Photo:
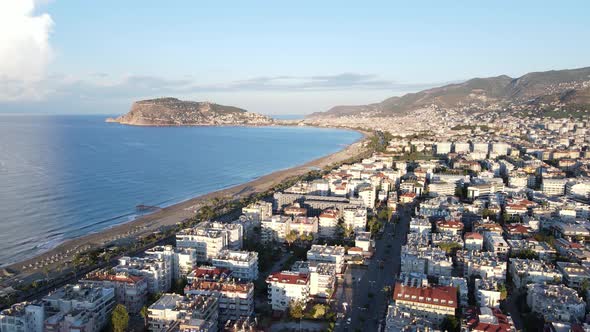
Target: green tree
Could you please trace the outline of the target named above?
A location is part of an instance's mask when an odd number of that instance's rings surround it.
[[[129,315],[126,308],[121,304],[117,304],[115,308],[112,313],[111,320],[114,332],[125,332],[129,324]]]
[[[210,220],[214,218],[215,216],[215,212],[211,206],[207,205],[206,205],[199,209],[199,211],[197,217],[202,220]]]
[[[294,319],[300,319],[304,317],[304,310],[303,303],[300,301],[292,301],[289,306],[289,315]]]
[[[175,281],[173,288],[174,292],[178,294],[184,294],[184,289],[188,283],[187,278],[185,277],[181,277]]]
[[[462,246],[460,243],[454,242],[442,242],[438,244],[438,247],[443,250],[448,254],[452,253],[453,252],[462,248]]]
[[[506,299],[508,295],[508,291],[506,285],[504,284],[500,284],[498,288],[499,288],[500,294],[500,299],[502,300]]]
[[[285,238],[285,239],[289,245],[290,246],[298,239],[298,235],[296,231],[292,231],[286,235]]]
[[[319,319],[323,318],[327,311],[327,309],[325,305],[321,304],[317,304],[312,307],[311,316],[311,317],[315,319]]]
[[[352,227],[343,224],[342,227],[342,233],[344,238],[349,238],[353,235],[354,231]]]
[[[148,316],[148,308],[147,306],[143,306],[140,311],[140,314],[141,316],[144,320],[144,327],[147,326]]]
[[[442,322],[440,327],[442,331],[449,332],[459,332],[460,330],[460,323],[457,317],[451,315],[447,315]]]

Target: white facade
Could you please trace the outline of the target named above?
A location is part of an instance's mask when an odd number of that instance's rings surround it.
[[[336,275],[335,265],[330,263],[314,263],[312,262],[309,266],[309,287],[310,295],[322,298],[328,298],[333,294],[335,285]]]
[[[24,302],[12,305],[9,309],[2,310],[0,313],[0,331],[15,332],[43,332],[45,315],[44,308],[41,303],[32,303]]]
[[[269,243],[275,241],[280,243],[285,242],[286,235],[290,232],[290,227],[291,217],[289,216],[274,215],[269,219],[263,220],[261,224],[261,239],[263,243]]]
[[[499,308],[502,294],[501,295],[500,286],[497,280],[491,279],[475,279],[475,290],[476,294],[475,298],[478,306],[483,307]]]
[[[565,195],[565,190],[566,184],[568,180],[566,179],[543,178],[542,181],[541,187],[544,194],[551,196],[561,196]]]
[[[164,332],[173,331],[183,325],[193,326],[198,325],[200,332],[214,332],[218,331],[218,297],[207,297],[196,295],[185,296],[176,294],[163,294],[157,301],[148,308],[148,330],[151,332]],[[196,329],[189,329],[186,331],[197,331]],[[194,321],[199,319],[199,322]]]
[[[584,318],[585,312],[586,304],[575,290],[562,285],[531,284],[527,286],[527,303],[533,312],[540,314],[546,321],[580,321]]]
[[[173,272],[170,264],[168,264],[165,260],[155,257],[145,257],[141,258],[137,257],[121,257],[119,260],[119,264],[112,269],[117,273],[126,273],[130,275],[136,275],[146,277],[148,284],[148,289],[149,293],[154,294],[167,292],[171,288],[172,282],[172,276]]]
[[[365,207],[360,208],[349,208],[343,210],[343,217],[345,226],[352,228],[354,232],[365,231],[367,222],[367,211]]]
[[[336,273],[341,273],[343,269],[344,265],[345,248],[340,246],[316,245],[312,245],[311,249],[307,253],[307,257],[308,261],[313,262],[320,262],[331,263],[335,264]]]
[[[375,187],[373,186],[366,186],[366,187],[359,189],[358,195],[362,200],[365,206],[366,207],[372,209],[375,207],[376,193]]]
[[[77,284],[75,285],[69,284],[48,294],[42,299],[45,310],[45,316],[44,329],[52,331],[54,330],[99,332],[110,320],[110,314],[115,304],[115,293],[113,288],[104,288]]]
[[[225,268],[232,271],[232,276],[239,279],[252,281],[258,278],[258,252],[242,251],[222,250],[217,256],[212,259],[212,265],[216,267]]]
[[[153,256],[165,260],[172,270],[173,279],[178,280],[183,277],[186,277],[197,265],[197,250],[193,248],[175,248],[170,245],[165,246],[157,246],[145,251],[146,256]]]
[[[336,236],[337,226],[338,228],[339,215],[338,211],[330,209],[322,212],[319,217],[319,236],[322,238],[333,238]]]
[[[309,284],[309,276],[306,274],[295,272],[284,271],[271,274],[266,280],[268,287],[268,295],[269,301],[273,310],[284,311],[288,309],[290,304],[294,301],[299,301],[305,303],[309,300],[310,289]]]
[[[229,237],[227,233],[223,231],[191,228],[193,229],[186,229],[176,234],[176,244],[178,248],[192,248],[196,250],[197,258],[197,262],[208,262],[220,252],[220,251],[229,247]]]

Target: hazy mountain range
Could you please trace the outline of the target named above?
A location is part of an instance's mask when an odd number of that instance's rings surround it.
[[[333,118],[348,116],[366,117],[403,115],[413,110],[428,107],[452,108],[471,107],[482,108],[495,105],[526,104],[536,106],[546,104],[575,107],[579,106],[586,107],[590,106],[590,67],[567,70],[555,70],[543,72],[532,72],[515,79],[505,75],[486,78],[474,78],[462,83],[452,84],[408,94],[398,97],[392,97],[375,104],[347,106],[336,106],[327,111],[312,113],[307,117],[312,119]]]

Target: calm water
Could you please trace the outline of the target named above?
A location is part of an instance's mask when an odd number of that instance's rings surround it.
[[[249,128],[235,127],[188,127],[170,128],[134,127],[103,123],[103,116],[0,116],[0,265],[26,258],[55,246],[66,239],[97,231],[133,219],[136,204],[165,206],[202,194],[249,181],[270,172],[294,166],[341,149],[361,136],[355,132],[329,129],[282,127]]]

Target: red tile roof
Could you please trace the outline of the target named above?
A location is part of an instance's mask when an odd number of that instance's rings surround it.
[[[479,308],[475,307],[471,307],[466,310],[466,324],[468,328],[472,331],[489,332],[507,332],[511,331],[512,327],[509,320],[507,315],[504,315],[500,309],[495,308],[491,308],[493,314],[496,320],[496,323],[481,322],[479,316],[481,313]]]
[[[457,290],[455,287],[445,286],[437,286],[419,287],[405,286],[398,282],[395,286],[393,298],[396,301],[400,300],[418,303],[423,303],[438,306],[457,308]]]
[[[507,224],[506,226],[505,224],[506,230],[507,232],[511,234],[529,234],[531,231],[532,230],[528,227],[521,224]]]
[[[483,235],[479,234],[481,233],[473,232],[467,232],[466,234],[465,232],[464,238],[465,240],[470,239],[484,240],[483,239]]]
[[[185,290],[211,290],[223,292],[235,292],[246,293],[250,292],[253,288],[253,283],[247,282],[225,281],[196,281],[191,284],[186,286]]]
[[[138,282],[144,279],[144,277],[139,276],[127,275],[129,276],[119,274],[119,275],[108,274],[104,273],[105,274],[101,273],[97,274],[91,275],[86,278],[88,280],[100,281],[104,281],[123,282],[133,284]]]
[[[334,219],[338,217],[338,211],[336,210],[330,209],[326,209],[328,210],[325,210],[320,214],[319,218],[334,218]]]
[[[273,273],[267,278],[267,282],[275,282],[293,284],[308,284],[308,274],[284,271],[282,272],[277,272]]]
[[[463,229],[464,225],[461,221],[454,220],[446,221],[442,220],[436,222],[438,228],[447,228],[459,230],[457,229]]]
[[[194,277],[197,278],[207,278],[216,279],[222,276],[227,276],[231,274],[230,270],[223,268],[216,267],[210,266],[199,266],[201,267],[197,267],[194,271]]]

